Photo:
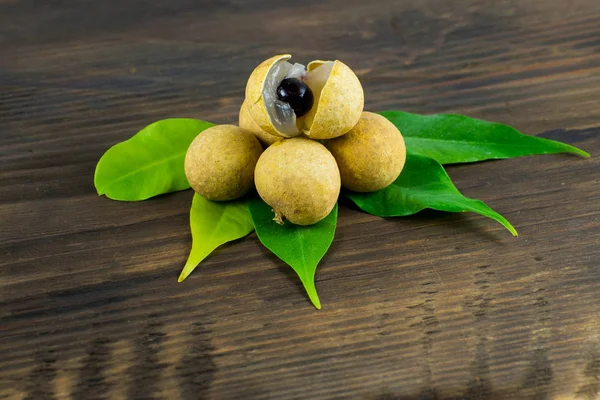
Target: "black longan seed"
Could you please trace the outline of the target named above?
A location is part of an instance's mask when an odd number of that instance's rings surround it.
[[[277,95],[278,99],[289,104],[298,118],[306,114],[313,106],[314,98],[312,91],[304,82],[297,78],[287,78],[282,80],[282,81],[277,88]]]

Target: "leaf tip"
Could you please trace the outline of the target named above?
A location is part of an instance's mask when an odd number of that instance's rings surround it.
[[[591,157],[590,153],[587,152],[577,147],[571,145],[565,144],[566,148],[566,152],[579,156],[583,158],[589,158]]]
[[[307,285],[304,285],[310,300],[316,309],[320,310],[321,308],[321,303],[314,285],[314,280]]]
[[[514,238],[518,237],[518,233],[516,229],[514,227],[506,218],[494,211],[490,209],[492,212],[492,214],[488,216],[500,223],[503,226],[512,234]]]
[[[321,305],[320,301],[317,295],[315,295],[313,299],[313,296],[310,296],[310,299],[315,308],[319,310],[322,308]]]
[[[185,267],[184,269],[180,274],[177,280],[178,283],[180,283],[184,281],[189,275],[192,272],[190,271],[186,271]]]
[[[305,279],[308,277],[303,277],[302,275],[298,274],[302,283],[311,302],[317,310],[321,310],[321,304],[315,285],[314,278],[313,274],[309,279]]]
[[[580,149],[577,149],[580,151],[576,153],[584,158],[591,158],[591,154],[587,152]]]

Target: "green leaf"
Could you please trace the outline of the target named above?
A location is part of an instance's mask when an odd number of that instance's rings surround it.
[[[398,111],[385,111],[380,113],[394,124],[401,132],[405,140],[407,149],[410,153],[430,157],[442,164],[472,162],[490,159],[499,159],[538,154],[570,153],[589,158],[589,154],[575,147],[556,141],[525,135],[510,126],[481,120],[459,115],[445,114],[421,115]]]
[[[184,167],[184,161],[186,152],[193,139],[202,131],[214,125],[205,121],[190,119],[177,119],[161,120],[151,124],[128,140],[115,145],[106,151],[97,164],[94,179],[94,183],[99,195],[105,195],[111,199],[125,201],[138,201],[162,194],[186,189],[190,187],[185,176]]]
[[[254,230],[253,222],[245,200],[240,200],[225,202],[214,202],[206,199],[195,192],[193,199],[190,214],[190,225],[192,236],[192,247],[189,257],[178,279],[181,283],[196,268],[198,264],[220,245],[245,236]]]
[[[408,154],[404,168],[399,177],[388,187],[378,191],[369,193],[344,192],[359,208],[373,215],[384,217],[405,216],[413,214],[427,208],[443,211],[454,212],[472,211],[493,219],[500,223],[515,236],[518,236],[516,230],[506,219],[479,200],[471,199],[463,196],[454,185],[441,164],[430,158],[422,156]]]
[[[274,214],[271,207],[258,198],[254,198],[249,201],[249,207],[258,237],[262,244],[282,260],[293,268],[300,279],[312,303],[317,309],[321,308],[314,281],[315,273],[318,264],[329,248],[334,238],[338,213],[337,204],[328,216],[316,224],[308,226],[299,226],[286,222],[282,226],[273,221]]]

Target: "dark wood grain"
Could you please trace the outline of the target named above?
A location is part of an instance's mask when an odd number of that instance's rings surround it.
[[[507,217],[521,233],[515,240],[497,224],[480,216],[426,212],[400,220],[375,218],[343,205],[335,242],[316,274],[323,310],[312,308],[291,270],[262,248],[254,235],[222,247],[182,284],[175,282],[189,250],[188,214],[192,193],[182,192],[135,204],[115,202],[96,196],[92,180],[95,164],[104,151],[154,120],[175,116],[200,118],[220,123],[235,123],[247,76],[257,63],[275,53],[290,52],[300,61],[339,58],[351,66],[362,78],[369,110],[396,109],[425,113],[450,111],[507,123],[525,132],[574,144],[597,156],[600,152],[600,6],[597,0],[474,1],[255,1],[82,1],[0,0],[0,399],[234,399],[356,398],[361,399],[597,399],[600,395],[600,161],[563,155],[533,157],[449,167],[450,174],[464,194],[483,200]]]

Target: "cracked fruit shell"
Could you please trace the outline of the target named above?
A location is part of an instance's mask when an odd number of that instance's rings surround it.
[[[248,79],[245,94],[251,116],[258,126],[269,134],[284,137],[294,137],[303,133],[311,139],[328,139],[340,136],[346,133],[358,122],[364,106],[364,93],[359,79],[347,65],[338,60],[332,61],[313,61],[305,67],[301,64],[289,62],[291,56],[287,54],[269,58],[257,66]],[[301,93],[304,94],[304,86],[308,87],[311,96],[298,94],[294,99],[301,103],[302,99],[311,102],[309,107],[294,107],[293,102],[282,101],[282,84],[291,80],[297,81],[297,87],[302,89]],[[307,108],[307,112],[298,114],[298,110]]]
[[[239,116],[239,124],[240,128],[244,129],[250,132],[266,147],[274,143],[279,140],[284,139],[280,136],[273,135],[267,132],[260,127],[254,120],[250,114],[249,106],[249,102],[245,99],[240,109]]]

